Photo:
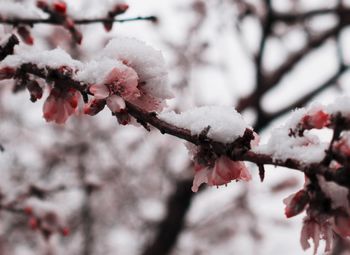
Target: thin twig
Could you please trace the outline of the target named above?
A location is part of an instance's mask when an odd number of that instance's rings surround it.
[[[95,23],[112,22],[121,23],[137,21],[147,21],[156,22],[158,17],[154,16],[139,16],[137,17],[128,18],[122,19],[101,18],[87,19],[77,19],[73,20],[74,24],[81,25],[86,25]],[[20,25],[27,25],[32,26],[36,24],[62,25],[62,22],[60,20],[52,18],[44,19],[20,19],[22,18],[10,19],[3,18],[1,19],[0,20],[0,24],[5,24],[17,26]]]

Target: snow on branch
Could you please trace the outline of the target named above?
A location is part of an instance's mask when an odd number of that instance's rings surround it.
[[[152,126],[161,132],[185,140],[194,163],[194,179],[192,189],[195,193],[203,183],[212,186],[225,185],[232,181],[250,181],[251,174],[243,161],[252,162],[258,166],[261,173],[267,164],[295,169],[305,173],[305,184],[303,188],[285,200],[287,217],[292,217],[306,210],[302,234],[301,244],[304,249],[310,248],[309,239],[313,240],[316,252],[320,238],[326,240],[326,250],[330,250],[332,245],[332,231],[345,238],[350,236],[350,207],[347,199],[350,186],[350,98],[341,98],[331,105],[326,106],[314,104],[307,108],[294,111],[286,124],[273,130],[269,141],[265,144],[259,144],[259,137],[250,126],[246,124],[241,115],[232,107],[210,106],[196,108],[179,114],[163,111],[166,106],[166,100],[174,96],[167,84],[165,63],[161,53],[144,43],[131,38],[115,38],[93,59],[87,62],[75,60],[63,50],[38,51],[31,47],[21,45],[17,46],[18,40],[12,36],[1,45],[0,54],[5,57],[0,64],[0,80],[13,79],[17,81],[16,85],[28,90],[33,103],[42,98],[44,85],[51,91],[44,104],[43,113],[45,120],[63,124],[71,116],[81,111],[89,115],[96,115],[107,106],[120,124],[125,125],[136,121],[149,131]],[[30,212],[35,216],[32,223],[37,224],[38,218],[45,227],[46,212],[52,210],[42,206],[40,201],[31,201],[39,210]],[[323,142],[313,133],[317,129],[332,129],[333,135],[331,141]],[[49,217],[54,223],[55,231],[62,229],[59,219]],[[78,108],[84,102],[83,110]]]
[[[196,155],[192,155],[199,158],[199,163],[211,168],[215,165],[215,161],[222,156],[226,156],[232,160],[237,161],[243,160],[252,162],[258,165],[271,164],[294,168],[306,172],[319,166],[317,172],[324,174],[329,171],[319,163],[326,154],[324,150],[328,147],[319,142],[316,137],[308,133],[307,129],[316,128],[334,127],[332,119],[338,113],[345,115],[342,128],[348,128],[346,107],[334,105],[324,109],[299,110],[293,114],[291,119],[285,126],[275,130],[269,142],[265,145],[257,146],[258,137],[233,108],[227,107],[204,107],[189,111],[178,115],[174,113],[162,113],[159,118],[155,112],[161,112],[166,104],[165,100],[171,97],[172,93],[165,83],[165,72],[164,61],[160,53],[141,42],[128,38],[119,38],[111,41],[96,59],[83,63],[73,59],[61,49],[40,52],[40,54],[17,46],[14,54],[5,58],[0,65],[0,78],[5,79],[13,78],[22,81],[33,97],[35,91],[43,88],[33,85],[37,78],[44,79],[49,85],[51,92],[44,105],[44,117],[49,121],[63,123],[78,110],[79,92],[85,101],[84,113],[91,115],[95,115],[107,105],[121,124],[128,124],[133,117],[149,130],[149,125],[154,126],[162,132],[181,138],[197,146],[195,154],[203,155],[204,160]],[[332,174],[326,178],[330,179],[335,178]],[[281,138],[286,144],[280,143]],[[144,50],[147,54],[141,55]]]

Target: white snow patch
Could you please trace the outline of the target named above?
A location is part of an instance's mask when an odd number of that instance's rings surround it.
[[[1,1],[0,4],[0,16],[4,18],[10,19],[12,18],[31,19],[35,19],[46,18],[49,16],[48,15],[34,5],[32,4],[25,3],[21,3],[10,1]]]
[[[320,107],[317,105],[312,105],[308,111],[305,109],[299,109],[293,112],[290,117],[286,124],[271,131],[271,136],[268,142],[257,147],[253,149],[254,152],[266,154],[270,155],[276,160],[281,160],[294,159],[299,160],[305,164],[319,162],[325,157],[325,151],[328,147],[328,143],[320,142],[319,138],[308,131],[305,131],[303,137],[295,136],[295,137],[290,135],[290,130],[295,128],[302,118],[304,116],[308,113],[316,111]]]
[[[107,17],[109,11],[113,10],[114,8],[117,4],[125,4],[126,2],[122,0],[100,0],[98,5],[94,5],[92,9],[91,7],[91,3],[88,1],[81,1],[80,3],[75,1],[66,1],[67,7],[68,5],[67,11],[68,15],[76,19],[87,19],[100,18]]]
[[[78,68],[82,66],[82,62],[72,59],[70,55],[60,48],[57,48],[53,50],[39,50],[34,47],[30,47],[25,45],[15,46],[15,54],[7,56],[1,63],[0,67],[18,67],[25,63],[31,63],[35,64],[40,68],[50,67],[53,68],[58,68],[63,66],[67,66],[73,68]]]
[[[233,107],[223,106],[203,106],[205,107],[200,107],[178,114],[172,112],[160,113],[159,118],[169,123],[178,127],[190,130],[192,135],[198,135],[205,129],[210,126],[207,136],[216,141],[224,143],[229,143],[235,141],[238,137],[243,136],[245,130],[250,127],[245,122],[242,117]]]
[[[343,97],[339,97],[331,104],[330,104],[326,107],[326,111],[330,114],[332,114],[338,112],[339,112],[346,116],[350,114],[350,97],[348,96],[341,96]]]
[[[135,39],[126,37],[117,37],[117,38],[110,40],[101,53],[101,56],[118,59],[135,70],[139,77],[141,83],[145,83],[142,90],[160,99],[169,99],[173,97],[173,94],[167,82],[167,72],[165,62],[161,52],[146,44],[145,43]]]
[[[113,59],[104,57],[102,58],[97,60],[92,60],[84,64],[82,69],[81,70],[77,72],[76,77],[78,80],[92,84],[102,84],[108,74],[112,69],[117,68],[122,70],[123,68],[127,68],[126,66],[116,59]]]

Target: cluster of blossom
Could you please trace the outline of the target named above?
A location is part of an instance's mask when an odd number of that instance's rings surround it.
[[[80,44],[82,40],[82,34],[75,28],[75,24],[73,19],[67,15],[67,5],[64,1],[58,0],[54,1],[38,0],[37,3],[37,7],[39,8],[49,15],[49,19],[51,19],[60,24],[70,32],[74,41]]]
[[[234,161],[226,156],[220,156],[211,162],[203,162],[197,153],[195,159],[195,163],[194,170],[195,172],[192,189],[193,192],[197,192],[199,187],[203,182],[210,186],[218,186],[227,184],[233,180],[240,181],[247,181],[251,180],[251,175],[243,161]]]
[[[18,34],[26,44],[33,45],[34,40],[30,32],[30,28],[35,20],[41,20],[46,21],[50,20],[54,24],[60,25],[69,31],[74,41],[79,44],[81,43],[83,37],[81,33],[77,30],[74,18],[74,13],[69,13],[68,6],[69,6],[64,0],[36,0],[36,6],[27,4],[27,5],[10,1],[4,1],[0,3],[0,20],[12,21],[16,28]],[[104,28],[108,31],[112,30],[115,16],[125,13],[129,6],[123,1],[116,1],[115,3],[108,12],[105,17],[106,21],[103,22]],[[21,23],[21,19],[25,19]]]
[[[200,185],[204,183],[210,186],[215,186],[226,185],[232,181],[251,181],[251,175],[248,169],[243,161],[236,161],[231,159],[225,155],[215,155],[211,150],[207,150],[205,147],[201,146],[196,147],[191,149],[191,146],[189,145],[190,150],[194,163],[194,170],[195,172],[192,189],[193,192],[197,192]],[[250,146],[253,147],[258,145],[259,141],[259,136],[254,132],[254,139],[250,141]]]
[[[172,93],[166,83],[166,71],[164,61],[160,52],[145,44],[135,39],[119,37],[111,40],[96,58],[86,63],[74,60],[65,52],[59,49],[37,53],[35,49],[22,46],[16,46],[14,54],[7,57],[0,63],[0,79],[14,78],[19,81],[29,90],[33,102],[42,97],[42,89],[33,77],[17,75],[22,65],[29,64],[42,69],[47,73],[53,69],[60,74],[75,81],[86,85],[86,91],[94,97],[84,106],[84,114],[94,115],[101,111],[106,104],[115,116],[116,115],[120,123],[125,125],[130,122],[130,117],[125,108],[127,101],[149,112],[161,111],[166,104],[165,100],[172,97]],[[65,123],[69,116],[76,112],[81,98],[78,90],[70,86],[65,81],[59,80],[54,81],[49,95],[44,104],[44,118],[48,121],[52,121],[60,124]]]
[[[309,242],[310,238],[314,244],[314,254],[316,254],[321,239],[325,240],[326,244],[325,248],[325,252],[332,250],[333,240],[333,232],[334,232],[343,238],[348,238],[350,235],[350,219],[349,215],[348,192],[347,188],[341,187],[334,183],[326,182],[321,176],[317,180],[320,189],[315,191],[315,183],[312,183],[307,177],[304,188],[288,197],[283,201],[286,205],[285,212],[286,217],[292,217],[306,210],[306,216],[304,217],[300,240],[302,248],[305,250],[311,247]]]
[[[119,37],[111,40],[95,58],[85,63],[72,59],[67,53],[60,49],[39,52],[34,48],[21,45],[15,47],[14,54],[7,56],[0,64],[0,80],[9,79],[16,79],[16,89],[27,89],[33,102],[42,98],[46,86],[50,91],[43,105],[43,116],[47,121],[62,124],[71,116],[77,113],[96,115],[107,106],[120,124],[126,125],[132,120],[127,107],[128,103],[138,107],[145,112],[162,112],[166,104],[166,100],[172,98],[172,93],[166,82],[166,70],[164,61],[160,52],[135,39]],[[217,106],[200,107],[178,114],[172,112],[160,113],[159,119],[176,128],[189,131],[191,135],[197,137],[199,142],[188,147],[194,162],[194,177],[192,189],[195,193],[203,182],[210,186],[225,185],[234,180],[250,181],[251,175],[244,162],[230,157],[228,150],[217,154],[211,146],[209,140],[222,144],[231,149],[241,146],[240,151],[242,156],[247,151],[272,157],[275,162],[286,162],[291,159],[300,162],[305,165],[322,164],[333,172],[348,170],[350,151],[350,134],[346,121],[350,116],[350,102],[348,98],[344,98],[327,107],[317,105],[295,111],[289,121],[283,126],[274,130],[270,140],[265,144],[259,144],[259,138],[234,108]],[[350,237],[350,208],[348,198],[348,189],[327,181],[322,176],[306,175],[304,188],[284,200],[286,206],[285,213],[288,219],[306,210],[301,236],[301,246],[305,249],[310,247],[309,239],[313,240],[316,254],[320,239],[326,240],[326,251],[332,249],[333,231],[344,238]],[[55,232],[61,232],[64,236],[69,233],[55,210],[38,200],[29,199],[23,209],[29,217],[29,224],[32,229],[39,229],[47,236]],[[77,42],[81,41],[82,36],[75,28],[74,20],[67,14],[67,6],[65,2],[57,0],[50,1],[38,0],[36,5],[43,13],[34,12],[33,16],[46,14],[48,18],[68,29]],[[108,20],[104,22],[105,30],[111,30],[114,17],[126,11],[128,6],[120,3],[107,14]],[[322,142],[311,130],[332,128],[335,135],[331,142]],[[33,40],[27,27],[18,25],[17,32],[27,44],[33,44]],[[1,18],[12,18],[13,7],[7,7],[6,12],[1,13]],[[36,72],[26,72],[22,70],[29,67]]]
[[[29,227],[33,230],[37,230],[41,232],[47,239],[53,234],[58,232],[64,236],[70,235],[69,227],[65,226],[64,221],[61,214],[60,215],[58,208],[54,204],[34,198],[28,198],[23,209],[23,211],[29,216],[28,223]]]
[[[306,210],[306,216],[303,222],[303,227],[301,233],[301,244],[303,249],[308,249],[310,246],[309,239],[312,239],[314,243],[314,254],[316,254],[320,239],[326,240],[325,251],[332,251],[333,232],[344,238],[350,237],[350,210],[348,198],[348,188],[339,185],[333,182],[327,182],[323,176],[312,177],[306,176],[304,188],[288,197],[283,201],[286,205],[285,214],[288,218],[296,215]],[[335,130],[339,130],[339,136],[335,136],[329,144],[328,142],[328,148],[323,151],[322,158],[317,158],[316,161],[323,164],[336,174],[342,171],[346,171],[350,154],[350,137],[346,120],[350,115],[348,98],[341,98],[335,103],[327,107],[316,105],[312,106],[309,110],[303,110],[295,113],[290,122],[295,123],[294,128],[289,126],[289,135],[290,139],[295,141],[294,147],[303,146],[306,152],[311,146],[311,151],[315,149],[312,147],[315,140],[310,140],[307,136],[307,131],[313,129],[331,128]],[[304,144],[300,144],[297,140],[302,138],[309,139]],[[291,151],[286,151],[287,155],[291,155]]]
[[[323,112],[319,105],[314,105],[308,110],[302,109],[295,110],[291,115],[288,121],[282,126],[274,129],[270,138],[267,143],[263,144],[253,149],[254,152],[264,154],[271,155],[276,160],[281,160],[285,161],[289,159],[293,159],[309,164],[321,162],[325,156],[325,152],[329,144],[329,143],[321,141],[318,136],[311,132],[310,129],[315,128],[320,129],[327,125],[329,115]]]
[[[52,194],[57,191],[61,190],[63,186],[59,186],[52,188],[47,188],[41,185],[30,185],[27,189],[20,188],[15,192],[1,193],[1,208],[6,211],[20,214],[25,216],[28,222],[28,226],[31,230],[40,232],[45,238],[49,238],[52,235],[58,233],[64,236],[70,235],[70,230],[66,223],[65,212],[59,207],[53,203],[45,199],[44,199],[48,194]]]
[[[240,114],[233,107],[215,106],[209,107],[200,107],[178,114],[172,112],[160,114],[160,118],[176,126],[190,130],[192,135],[197,135],[201,136],[204,131],[205,136],[216,141],[228,144],[233,143],[244,136],[246,130],[251,129],[245,122]],[[216,186],[225,185],[234,180],[250,181],[251,175],[243,161],[235,161],[224,155],[216,155],[211,149],[204,146],[196,146],[189,144],[187,146],[194,162],[194,168],[195,174],[192,189],[193,192],[197,192],[200,185],[204,183],[210,186]],[[257,146],[259,142],[259,138],[257,134],[253,132],[253,137],[248,138],[249,148]]]

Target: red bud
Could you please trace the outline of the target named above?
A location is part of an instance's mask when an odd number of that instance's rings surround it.
[[[57,1],[59,2],[56,2],[53,4],[54,10],[60,13],[61,14],[66,14],[67,8],[67,7],[66,3],[62,1]]]

